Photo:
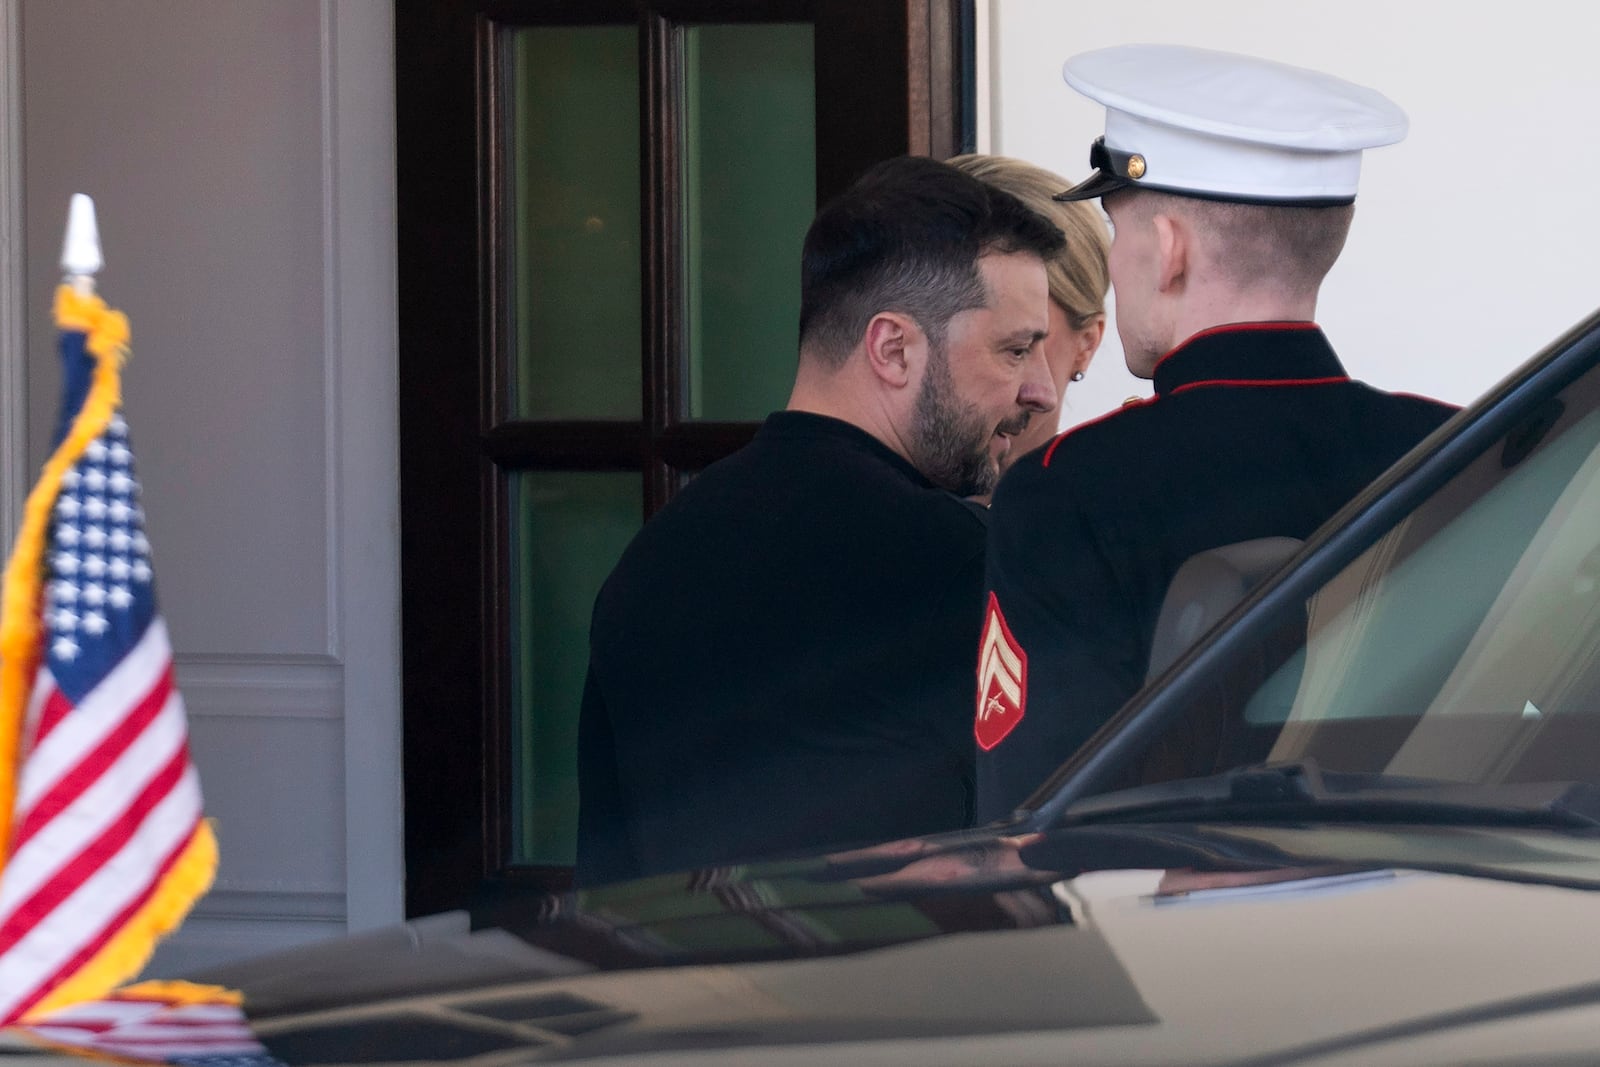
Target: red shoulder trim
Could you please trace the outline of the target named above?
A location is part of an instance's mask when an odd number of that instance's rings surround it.
[[[1061,442],[1069,436],[1085,428],[1105,421],[1130,409],[1147,406],[1160,398],[1152,394],[1152,396],[1128,401],[1114,409],[1077,425],[1057,435],[1047,448],[1041,462],[1042,467],[1049,467],[1054,452]]]
[[[1262,387],[1311,386],[1347,383],[1351,381],[1348,376],[1341,375],[1312,379],[1248,379],[1236,380],[1222,379],[1194,381],[1171,389],[1166,395],[1175,395],[1192,389],[1211,386],[1242,387]]]

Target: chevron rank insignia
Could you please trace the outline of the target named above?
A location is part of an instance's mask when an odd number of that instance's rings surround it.
[[[1025,652],[1009,630],[996,597],[990,592],[985,623],[979,650],[975,734],[978,745],[985,751],[993,749],[1021,722],[1025,712],[1027,659]]]

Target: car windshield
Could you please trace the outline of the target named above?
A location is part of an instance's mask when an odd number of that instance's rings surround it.
[[[1258,639],[1187,693],[1153,738],[1100,784],[1112,789],[1205,776],[1253,764],[1299,762],[1325,771],[1471,785],[1600,781],[1600,372],[1592,370],[1539,407],[1321,587],[1256,631]]]

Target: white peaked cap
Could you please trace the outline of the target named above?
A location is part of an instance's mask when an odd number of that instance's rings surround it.
[[[1106,107],[1105,134],[1090,151],[1097,173],[1056,199],[1086,200],[1124,187],[1146,187],[1184,195],[1238,202],[1329,205],[1352,202],[1357,192],[1362,150],[1402,141],[1409,126],[1404,112],[1383,94],[1330,75],[1253,57],[1182,46],[1139,44],[1100,49],[1073,57],[1064,64],[1063,75],[1070,87]]]

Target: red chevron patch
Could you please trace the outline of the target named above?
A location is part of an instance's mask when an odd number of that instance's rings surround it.
[[[1024,716],[1026,700],[1027,655],[1009,630],[996,596],[990,592],[986,620],[979,648],[977,673],[978,677],[975,734],[978,745],[985,751],[991,750],[1016,728]]]

